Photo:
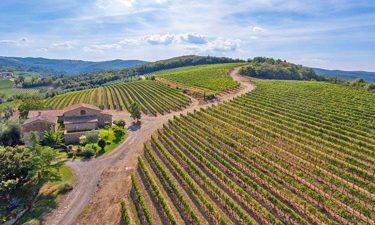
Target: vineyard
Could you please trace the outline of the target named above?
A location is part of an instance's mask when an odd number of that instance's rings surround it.
[[[257,88],[253,91],[228,102],[175,118],[156,133],[144,147],[144,154],[138,158],[139,166],[132,178],[133,186],[128,204],[122,203],[123,217],[128,223],[130,218],[136,218],[140,224],[343,224],[375,224],[375,180],[374,176],[375,156],[375,95],[328,83],[297,81],[276,81],[256,80]]]
[[[74,104],[81,103],[85,103],[112,110],[129,110],[130,104],[136,101],[140,103],[142,107],[142,111],[146,114],[158,115],[158,113],[162,114],[174,110],[179,110],[187,106],[191,102],[190,98],[178,90],[170,88],[158,82],[145,80],[146,81],[141,81],[127,82],[91,89],[66,93],[61,95],[56,96],[47,100],[47,105],[55,109],[61,109]]]
[[[151,74],[153,76],[164,79],[173,81],[181,84],[182,85],[186,85],[198,88],[203,90],[212,91],[215,93],[220,92],[238,87],[238,82],[234,81],[228,74],[231,69],[236,66],[241,65],[240,63],[230,63],[226,64],[206,65],[199,66],[182,67],[175,69],[165,70]]]

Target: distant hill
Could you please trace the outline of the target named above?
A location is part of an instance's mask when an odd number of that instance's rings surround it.
[[[6,70],[10,69],[17,70],[32,72],[37,72],[43,75],[75,74],[79,74],[98,71],[103,70],[107,70],[122,69],[144,64],[149,62],[138,60],[116,60],[97,62],[77,60],[64,60],[56,59],[36,58],[26,57],[28,58],[14,57],[0,57],[0,70]]]
[[[349,80],[353,80],[360,77],[366,80],[371,82],[375,82],[375,72],[359,71],[352,71],[334,70],[330,70],[318,68],[310,68],[312,69],[318,74],[322,75],[326,75],[339,78],[340,79]]]

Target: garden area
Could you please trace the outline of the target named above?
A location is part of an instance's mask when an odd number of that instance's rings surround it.
[[[112,125],[107,125],[99,130],[88,131],[83,135],[79,138],[80,140],[78,144],[74,145],[68,145],[66,153],[68,158],[89,159],[87,158],[97,157],[111,151],[121,143],[125,139],[127,132],[125,126],[125,121],[121,120],[115,120]]]

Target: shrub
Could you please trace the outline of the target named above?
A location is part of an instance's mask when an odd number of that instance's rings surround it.
[[[66,193],[72,190],[73,188],[70,184],[64,183],[65,184],[61,184],[58,188],[58,192],[62,194]]]
[[[113,131],[116,137],[122,137],[125,133],[123,129],[115,128],[114,127]]]
[[[68,153],[67,151],[67,156],[68,158],[72,158],[74,154],[72,153],[74,152],[69,151]]]
[[[45,131],[44,134],[44,136],[43,145],[48,146],[54,148],[58,148],[62,144],[63,138],[63,133],[60,131],[55,131],[52,127],[49,131]]]
[[[104,149],[106,145],[106,141],[104,139],[100,139],[98,142],[98,144],[102,151],[104,151]]]
[[[113,123],[118,126],[121,127],[125,127],[126,126],[126,122],[124,120],[120,119],[118,120],[114,120]]]
[[[84,135],[83,135],[79,137],[79,142],[81,146],[82,144],[82,146],[86,144],[87,142],[87,137]]]
[[[99,140],[99,131],[94,130],[92,131],[86,132],[85,135],[87,139],[87,142],[90,143],[97,143]]]
[[[91,148],[87,148],[82,151],[82,155],[86,158],[90,158],[95,155],[95,150],[94,150]]]
[[[107,129],[109,129],[110,128],[112,124],[110,122],[106,121],[104,124],[104,128]]]

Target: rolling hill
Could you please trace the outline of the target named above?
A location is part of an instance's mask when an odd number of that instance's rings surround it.
[[[79,74],[98,71],[101,70],[105,70],[120,69],[127,68],[147,63],[146,61],[136,60],[115,60],[98,62],[77,60],[53,59],[39,58],[25,57],[27,58],[15,57],[0,57],[0,69],[6,70],[12,68],[18,70],[37,72],[43,75],[70,74]]]
[[[359,71],[353,71],[335,70],[331,70],[319,68],[310,68],[312,69],[316,72],[315,73],[322,75],[326,75],[339,78],[340,79],[349,80],[353,80],[360,77],[366,80],[366,81],[375,82],[375,72]]]

